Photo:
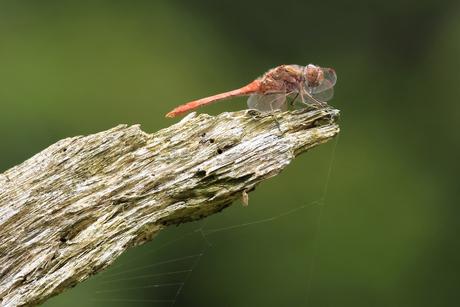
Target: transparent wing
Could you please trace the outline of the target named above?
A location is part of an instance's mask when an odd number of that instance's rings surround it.
[[[309,86],[305,84],[305,89],[306,87],[307,92],[312,93],[310,94],[319,93],[325,91],[331,88],[335,85],[337,80],[337,76],[334,70],[330,68],[321,68],[321,69],[323,73],[323,79],[322,81],[317,87],[313,88],[307,87]]]
[[[316,93],[311,94],[314,98],[320,101],[326,101],[331,100],[334,94],[334,90],[332,87],[324,91],[317,93]]]
[[[265,95],[253,94],[249,97],[247,102],[249,108],[259,110],[263,112],[271,112],[273,108],[273,110],[280,109],[284,111],[287,110],[286,99],[286,93],[277,93],[275,94],[267,94]]]
[[[279,108],[282,112],[284,112],[288,110],[287,101],[285,96],[285,98],[283,102]]]
[[[296,98],[295,101],[300,103],[295,105],[304,108],[308,105],[314,106],[318,106],[318,103],[314,100],[309,97],[304,91],[303,95],[292,94],[288,95],[293,99]],[[319,101],[320,102],[325,102],[329,100],[333,97],[334,91],[332,87],[322,92],[313,94],[309,94],[315,99]],[[305,103],[302,102],[302,96],[304,97],[303,98]],[[322,107],[322,105],[319,106]]]

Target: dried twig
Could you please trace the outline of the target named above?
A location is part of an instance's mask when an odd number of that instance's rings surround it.
[[[1,306],[36,306],[106,268],[121,254],[129,249],[149,241],[167,226],[197,220],[220,211],[242,196],[253,189],[264,180],[277,175],[296,156],[338,135],[339,128],[335,123],[340,112],[335,110],[300,111],[277,113],[279,128],[271,115],[248,110],[213,117],[203,114],[195,118],[191,115],[177,124],[153,134],[146,134],[137,126],[128,127],[124,125],[86,137],[80,136],[61,140],[23,163],[0,175],[0,294]]]

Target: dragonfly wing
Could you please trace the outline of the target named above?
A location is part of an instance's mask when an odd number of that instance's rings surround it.
[[[329,68],[322,68],[323,74],[323,78],[324,80],[328,80],[332,87],[333,86],[336,84],[337,79],[337,75],[333,69]]]
[[[249,98],[247,102],[249,108],[259,110],[263,112],[270,112],[273,110],[279,109],[283,110],[287,110],[286,101],[286,94],[277,93],[275,94],[265,94],[267,95],[252,94]]]
[[[256,109],[256,107],[257,103],[262,96],[258,94],[251,94],[247,101],[247,104],[250,109]]]
[[[320,101],[327,101],[331,99],[333,97],[334,93],[334,89],[332,87],[324,91],[316,93],[313,93],[312,96],[316,99]]]
[[[289,95],[293,100],[296,96],[296,98],[295,102],[299,102],[301,104],[295,104],[304,108],[307,106],[302,102],[302,96],[303,96],[304,102],[310,105],[318,105],[318,103],[310,98],[304,91],[302,95],[292,94]],[[332,87],[320,93],[311,93],[310,95],[314,97],[317,100],[321,102],[325,102],[331,99],[332,98],[334,93],[334,89]]]
[[[280,106],[279,109],[283,112],[287,111],[288,109],[287,102],[285,98],[283,102]]]

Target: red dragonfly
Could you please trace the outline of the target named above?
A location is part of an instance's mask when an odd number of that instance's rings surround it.
[[[318,109],[328,106],[323,102],[332,98],[333,94],[333,86],[335,85],[337,78],[335,71],[329,68],[323,68],[310,64],[306,66],[292,65],[282,65],[270,70],[261,77],[242,88],[187,103],[176,108],[165,116],[168,117],[173,117],[181,115],[202,106],[215,102],[239,96],[250,96],[247,101],[249,108],[267,112],[271,111],[273,113],[275,109],[287,110],[287,96],[292,97],[291,105],[295,107],[294,102],[299,101],[307,106],[313,107]]]

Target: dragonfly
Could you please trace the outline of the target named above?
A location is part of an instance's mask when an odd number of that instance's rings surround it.
[[[306,66],[294,65],[282,65],[275,68],[271,69],[262,76],[242,88],[193,101],[178,107],[166,115],[166,117],[175,117],[209,104],[231,98],[242,96],[249,96],[247,103],[249,108],[272,113],[276,120],[274,113],[275,109],[287,110],[287,97],[292,98],[290,105],[301,108],[293,103],[298,101],[304,104],[306,109],[307,106],[319,109],[327,107],[326,101],[330,100],[333,96],[333,87],[337,81],[337,76],[334,70],[330,68],[322,68],[312,64]]]

